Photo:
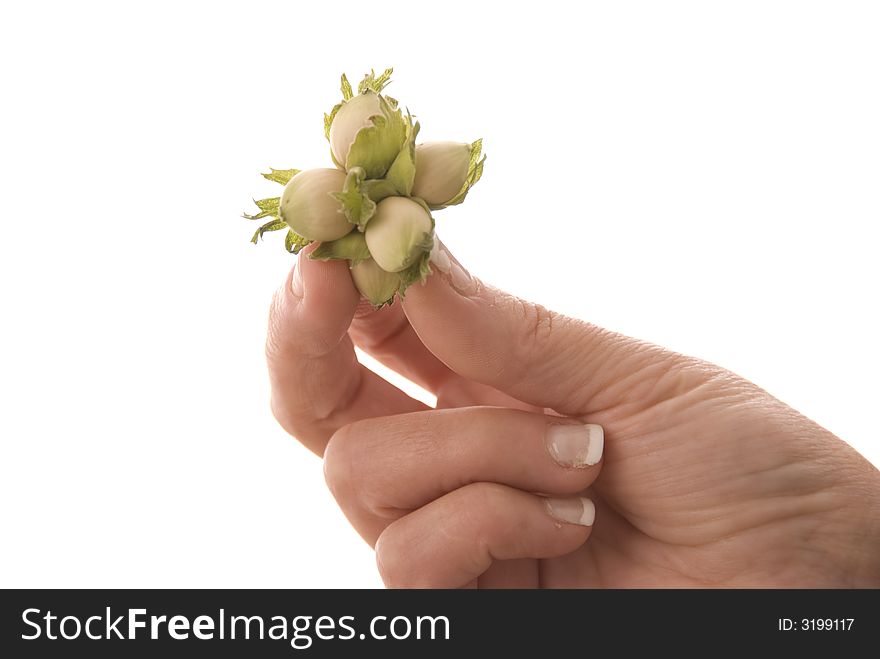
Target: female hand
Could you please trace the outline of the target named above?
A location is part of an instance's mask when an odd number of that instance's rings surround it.
[[[380,575],[390,587],[665,587],[880,586],[880,473],[842,441],[754,385],[723,369],[557,314],[486,285],[471,276],[443,248],[437,254],[427,283],[410,287],[404,301],[376,312],[361,302],[344,262],[321,263],[302,257],[273,302],[267,346],[274,413],[284,428],[323,458],[327,482],[347,517],[376,552]],[[438,396],[435,410],[413,399],[357,362],[354,345]]]

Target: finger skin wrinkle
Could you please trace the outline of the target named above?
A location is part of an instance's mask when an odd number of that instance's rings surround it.
[[[385,332],[377,336],[370,332],[361,330],[357,325],[361,323],[372,324],[369,320],[362,318],[358,320],[356,325],[352,328],[353,333],[357,335],[359,345],[365,350],[370,353],[378,353],[383,354],[387,352],[389,345],[402,336],[409,328],[409,322],[405,315],[402,315],[396,324]]]
[[[484,345],[470,342],[468,354],[474,363],[479,364],[481,368],[491,367],[492,379],[506,382],[511,389],[516,389],[530,378],[535,361],[531,356],[546,353],[548,342],[554,330],[554,313],[537,304],[519,299],[501,292],[487,286],[481,291],[486,298],[485,304],[497,312],[498,316],[502,318],[508,315],[509,310],[521,320],[512,324],[513,332],[506,341],[500,341],[493,345]],[[517,358],[516,355],[526,356]]]
[[[619,373],[610,379],[610,385],[582,404],[582,413],[589,415],[613,414],[613,418],[628,418],[656,407],[670,400],[685,398],[695,391],[710,384],[714,375],[709,369],[703,368],[698,361],[673,353],[669,353],[652,344],[634,341],[624,357],[617,356]]]
[[[531,352],[542,349],[552,338],[555,313],[538,304],[516,298],[512,298],[514,304],[523,318],[522,326],[526,328],[527,339],[524,343],[529,347]]]
[[[269,360],[295,359],[299,361],[307,359],[319,359],[328,355],[338,348],[342,340],[346,335],[334,327],[309,326],[300,320],[302,310],[300,306],[292,311],[284,308],[291,302],[285,300],[287,293],[279,292],[273,298],[272,306],[269,317],[266,345],[266,353]],[[297,325],[295,333],[291,332],[291,324]],[[292,323],[290,315],[294,316]]]
[[[336,380],[334,387],[328,387],[325,378],[314,380],[303,379],[294,384],[298,389],[297,395],[278,399],[278,393],[286,388],[273,384],[272,411],[279,424],[290,434],[306,443],[312,450],[321,455],[322,452],[315,447],[321,445],[315,441],[325,439],[344,422],[340,418],[360,394],[365,382],[365,367],[357,363],[353,353],[351,359],[355,368],[347,367],[343,370],[352,373],[345,380]],[[321,372],[320,359],[315,359],[315,372]]]
[[[535,368],[545,373],[548,380],[557,380],[568,393],[563,400],[545,401],[554,403],[554,408],[581,413],[586,403],[581,385],[594,381],[596,370],[594,363],[589,369],[571,370],[572,364],[582,360],[585,336],[589,344],[593,344],[597,328],[581,321],[563,316],[538,304],[513,297],[487,288],[495,293],[492,306],[508,306],[521,321],[513,324],[517,332],[506,345],[514,346],[513,354],[523,356],[515,359],[509,354],[492,354],[493,347],[479,346],[494,357],[496,377],[505,381],[510,390],[527,389],[527,384],[535,378]],[[502,309],[501,316],[506,315]]]
[[[649,410],[671,399],[683,397],[689,392],[705,385],[706,380],[704,376],[690,372],[669,360],[653,361],[649,353],[640,351],[630,357],[626,372],[616,379],[611,386],[589,401],[588,412],[593,413],[605,412],[613,408],[616,416],[626,417]]]
[[[449,523],[441,529],[445,537],[465,544],[472,544],[476,550],[469,555],[471,562],[470,573],[479,575],[489,567],[494,559],[490,546],[490,539],[485,525],[486,521],[476,511],[496,510],[503,509],[508,503],[503,494],[503,486],[492,483],[479,482],[467,485],[456,491],[457,498],[469,503],[459,509],[458,519],[448,519]]]
[[[381,312],[381,310],[377,310],[367,299],[361,298],[354,310],[354,318],[358,320],[362,318],[369,317]]]
[[[281,326],[284,315],[283,311],[284,301],[284,292],[280,290],[275,292],[272,298],[268,320],[268,329],[265,348],[267,357],[271,360],[281,354],[284,341],[284,333]]]
[[[336,418],[343,412],[348,409],[352,402],[358,398],[362,391],[365,380],[365,368],[359,364],[352,372],[352,376],[346,380],[347,386],[341,390],[335,401],[328,400],[326,406],[313,405],[314,414],[313,418],[319,422],[328,423],[334,427],[338,425]],[[313,400],[320,400],[320,397],[313,397]]]
[[[291,385],[296,387],[295,406],[296,413],[318,421],[327,421],[339,410],[344,408],[354,400],[364,380],[363,366],[357,362],[353,351],[349,354],[339,354],[337,358],[331,359],[327,356],[323,357],[310,357],[300,361],[310,363],[306,369],[301,362],[299,372],[311,372],[317,375],[312,378],[301,378]],[[345,378],[336,377],[335,374],[345,374]]]

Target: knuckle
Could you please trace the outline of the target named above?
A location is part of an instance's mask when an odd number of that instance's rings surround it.
[[[520,306],[524,321],[524,326],[526,334],[525,338],[526,342],[532,345],[541,345],[552,338],[554,332],[556,319],[556,314],[539,304],[531,302],[521,301]]]
[[[331,492],[337,500],[346,499],[355,479],[353,477],[356,460],[352,460],[352,448],[357,445],[352,439],[353,433],[352,423],[341,427],[331,435],[324,452],[323,467],[325,481]]]
[[[409,441],[412,436],[406,432],[406,423],[399,419],[372,418],[353,422],[339,429],[331,438],[325,450],[325,480],[338,500],[344,499],[347,505],[355,506],[359,510],[379,519],[397,519],[405,509],[400,507],[395,492],[400,488],[399,483],[416,461],[409,459],[409,453],[401,446],[417,443]]]
[[[289,434],[294,435],[294,419],[289,409],[274,391],[270,399],[270,409],[273,416],[280,426]]]
[[[308,415],[296,409],[281,396],[278,391],[273,390],[270,400],[270,407],[272,414],[283,430],[319,456],[323,454],[324,445],[329,434],[321,425],[315,423],[309,419]]]
[[[408,553],[403,551],[398,531],[400,525],[393,523],[384,529],[376,541],[375,548],[376,565],[383,582],[387,588],[404,588],[410,585],[406,576],[408,572],[405,568]]]
[[[554,339],[562,319],[559,315],[539,304],[525,300],[515,299],[514,304],[516,313],[519,321],[516,325],[519,329],[517,340],[525,355],[533,355],[546,349],[548,343]]]
[[[303,326],[298,328],[296,338],[297,350],[300,355],[305,358],[320,358],[326,356],[339,346],[341,339],[348,334],[342,333],[332,327],[326,327],[322,326],[314,327]]]
[[[280,287],[273,295],[269,311],[265,351],[270,366],[277,364],[282,365],[293,351],[300,358],[316,358],[326,355],[339,345],[340,338],[339,333],[333,326],[313,325],[296,316],[296,303],[291,302],[285,287]]]
[[[506,308],[507,312],[512,318],[516,342],[520,347],[528,348],[544,341],[551,337],[554,331],[557,319],[555,313],[537,303],[519,298],[508,294],[503,294],[494,301]]]
[[[485,568],[485,558],[491,556],[492,538],[499,533],[499,514],[511,505],[510,488],[501,484],[490,482],[478,482],[459,489],[460,499],[457,507],[458,513],[456,517],[457,535],[468,538],[475,550],[469,554],[472,563],[469,567],[469,571],[475,574],[481,573]]]

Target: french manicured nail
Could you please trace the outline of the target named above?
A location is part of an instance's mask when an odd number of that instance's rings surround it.
[[[303,284],[301,268],[301,263],[298,261],[295,266],[291,284],[291,290],[295,296],[301,298],[303,295]]]
[[[452,257],[451,262],[450,275],[452,286],[460,293],[464,295],[471,295],[474,291],[474,283],[470,274]]]
[[[566,424],[554,423],[548,426],[546,438],[549,452],[556,462],[565,467],[581,468],[597,464],[601,459],[604,447],[604,431],[601,425],[593,424]]]
[[[437,270],[445,274],[449,273],[451,269],[451,261],[447,252],[442,246],[435,233],[434,242],[429,258],[430,263],[435,266]]]
[[[438,271],[446,275],[452,286],[460,293],[464,295],[471,295],[475,290],[474,280],[471,276],[456,260],[442,243],[435,236],[434,245],[429,259],[431,264],[435,266]]]
[[[589,498],[575,498],[566,499],[556,498],[550,498],[546,499],[546,503],[549,514],[554,518],[561,522],[585,526],[592,526],[595,518],[595,508],[594,504]]]

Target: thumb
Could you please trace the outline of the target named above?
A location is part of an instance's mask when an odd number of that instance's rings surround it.
[[[687,366],[697,362],[660,348],[548,310],[538,304],[523,300],[483,283],[470,273],[440,244],[431,257],[433,274],[423,284],[410,287],[402,304],[413,328],[429,350],[448,366],[462,376],[494,387],[522,401],[569,415],[581,415],[608,409],[637,398],[641,404],[651,404],[647,399],[662,400],[670,392],[665,383],[677,390],[683,385],[680,376]]]

